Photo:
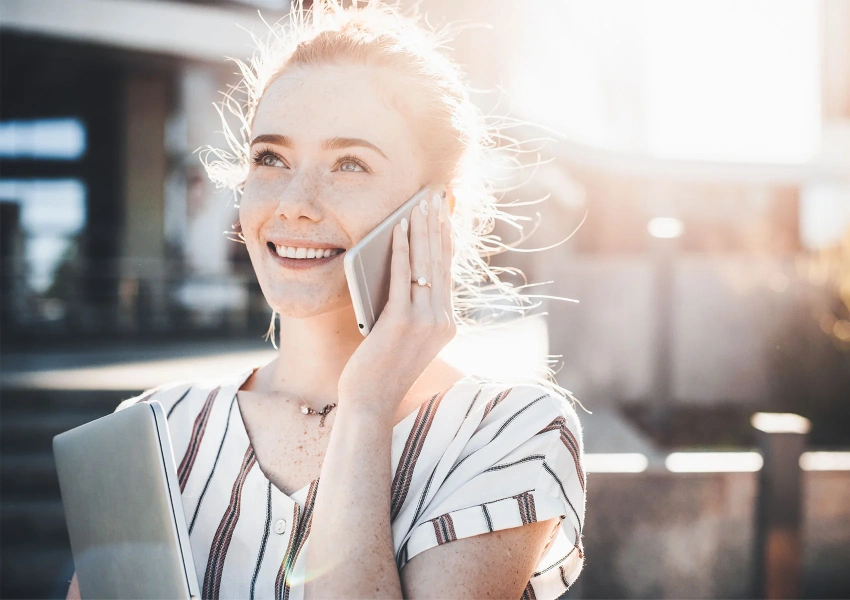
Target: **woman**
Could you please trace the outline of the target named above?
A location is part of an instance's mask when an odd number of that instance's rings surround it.
[[[204,598],[481,597],[557,598],[573,583],[582,568],[581,534],[585,502],[581,428],[575,412],[564,398],[543,385],[510,385],[463,374],[437,357],[476,302],[468,284],[474,274],[493,274],[481,257],[482,224],[497,211],[474,169],[488,149],[481,118],[467,96],[455,67],[438,53],[422,28],[377,4],[343,12],[333,3],[315,6],[311,20],[302,13],[244,68],[244,106],[228,95],[224,105],[242,117],[244,140],[229,135],[231,153],[216,150],[207,170],[215,181],[241,192],[239,214],[241,233],[266,300],[280,317],[280,353],[272,363],[217,382],[170,384],[121,403],[119,409],[140,401],[160,401],[167,414],[196,567]],[[390,300],[372,331],[364,338],[357,328],[343,270],[343,254],[424,185],[449,187],[447,199],[436,195],[394,230]]]

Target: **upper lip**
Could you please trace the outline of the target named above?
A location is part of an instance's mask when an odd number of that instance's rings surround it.
[[[300,240],[289,238],[274,238],[267,240],[277,246],[300,247],[306,248],[327,249],[345,249],[337,245],[309,240]]]

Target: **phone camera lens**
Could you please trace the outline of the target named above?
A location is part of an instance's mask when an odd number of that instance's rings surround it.
[[[364,325],[363,324],[359,324],[359,328],[362,329],[364,328]]]

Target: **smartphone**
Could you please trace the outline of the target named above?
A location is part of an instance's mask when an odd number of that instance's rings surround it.
[[[409,224],[412,211],[424,199],[430,202],[435,192],[445,197],[445,189],[436,189],[426,186],[421,189],[411,198],[376,227],[359,242],[344,254],[344,269],[359,329],[364,337],[370,333],[388,300],[391,276],[392,244],[392,233],[394,228],[403,218],[407,218]]]

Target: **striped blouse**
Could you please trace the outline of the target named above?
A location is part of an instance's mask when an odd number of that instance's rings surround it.
[[[395,556],[400,571],[412,557],[430,548],[462,538],[560,517],[560,525],[527,585],[522,598],[558,598],[573,584],[583,567],[582,531],[585,509],[582,429],[572,405],[543,386],[528,384],[505,387],[471,374],[432,397],[394,427],[392,438],[392,475],[391,522]],[[160,402],[166,412],[196,570],[204,598],[268,598],[297,600],[303,598],[306,552],[318,479],[289,496],[275,487],[259,468],[237,404],[236,393],[254,370],[249,370],[224,381],[168,384],[122,402],[116,411],[141,401]]]

